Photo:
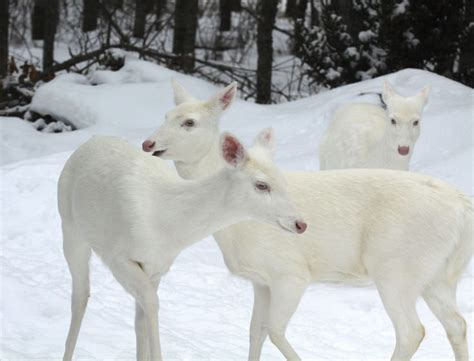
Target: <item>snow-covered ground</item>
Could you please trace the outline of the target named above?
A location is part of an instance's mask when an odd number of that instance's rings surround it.
[[[145,62],[132,61],[117,74],[97,73],[93,80],[102,85],[90,86],[85,78],[68,75],[43,86],[34,98],[33,109],[71,120],[82,129],[72,132],[52,134],[36,132],[29,123],[17,118],[0,118],[1,140],[1,215],[0,220],[1,248],[0,360],[53,360],[61,358],[70,316],[70,276],[63,256],[59,217],[56,208],[56,184],[63,164],[73,150],[94,134],[122,135],[138,146],[162,122],[165,113],[173,107],[170,79],[173,75],[198,97],[208,97],[217,89],[212,85]],[[249,326],[253,297],[250,283],[230,275],[212,238],[208,237],[182,253],[160,285],[160,328],[164,359],[195,360],[243,360],[247,355]],[[374,288],[352,288],[342,285],[314,284],[306,293],[288,329],[288,337],[304,360],[387,360],[394,345],[394,331]],[[422,132],[412,160],[412,170],[442,178],[473,196],[473,90],[458,83],[424,71],[404,70],[387,77],[402,94],[413,94],[428,82],[433,86],[432,94],[422,122]],[[341,103],[358,100],[357,93],[381,89],[382,78],[340,88],[298,101],[279,105],[263,106],[238,100],[224,116],[221,126],[249,142],[262,127],[273,126],[278,139],[277,163],[288,169],[318,170],[317,151],[320,137],[334,108]],[[134,303],[97,258],[93,258],[91,280],[92,292],[76,351],[79,360],[133,360],[135,353],[135,339],[133,329]],[[421,300],[418,310],[428,333],[414,360],[452,360],[453,356],[443,329]],[[459,285],[458,298],[461,312],[467,318],[470,348],[474,348],[472,340],[474,323],[473,267],[472,263]],[[263,349],[263,360],[281,360],[282,356],[268,340]],[[364,101],[377,102],[376,96],[364,96]]]

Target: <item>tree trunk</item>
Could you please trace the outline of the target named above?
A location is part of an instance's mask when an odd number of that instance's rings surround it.
[[[152,13],[154,8],[154,0],[142,0],[144,3],[145,13],[148,14]]]
[[[464,77],[463,82],[470,87],[474,87],[474,27],[469,24],[474,23],[474,1],[466,1],[466,8],[465,19],[464,23],[466,27],[464,31],[466,32],[466,37],[460,47],[459,71]]]
[[[110,10],[113,12],[123,7],[123,0],[102,0],[103,4]]]
[[[163,11],[166,9],[167,1],[165,0],[155,0],[156,2],[156,15],[157,19],[161,18],[162,14],[163,16]]]
[[[33,8],[32,17],[32,40],[44,40],[45,18],[45,13],[44,0],[35,0]]]
[[[54,47],[57,25],[59,17],[59,0],[43,0],[43,7],[45,16],[44,27],[43,59],[43,71],[46,72],[48,68],[52,67],[54,60]]]
[[[0,79],[5,77],[8,72],[8,59],[9,25],[9,0],[0,0]]]
[[[146,11],[146,4],[144,0],[135,0],[135,14],[134,23],[133,36],[137,38],[143,38],[145,33]]]
[[[161,28],[161,18],[163,14],[164,10],[166,10],[166,0],[155,0],[156,4],[155,3],[156,9],[156,26],[157,30],[160,30]]]
[[[294,11],[294,49],[293,54],[297,54],[302,45],[304,41],[302,37],[303,29],[305,25],[306,12],[307,8],[308,0],[299,0],[296,7]]]
[[[310,0],[311,16],[311,27],[315,27],[320,25],[320,15],[317,8],[316,9],[315,0]]]
[[[242,11],[241,0],[230,0],[231,4],[231,10],[235,12],[240,12]]]
[[[259,4],[259,10],[257,28],[257,49],[258,53],[257,76],[257,92],[256,103],[265,104],[271,103],[271,92],[272,70],[273,55],[272,32],[277,11],[278,0],[261,0]]]
[[[83,0],[83,14],[82,31],[85,32],[92,31],[96,29],[98,24],[99,9],[99,5],[98,0]]]
[[[175,24],[174,30],[173,47],[173,53],[180,56],[174,61],[175,65],[187,72],[191,72],[194,68],[194,60],[195,40],[197,24],[198,0],[176,0],[174,20]]]
[[[354,41],[357,41],[358,37],[358,28],[357,24],[358,18],[355,14],[352,0],[331,0],[332,7],[337,14],[342,17],[343,23],[347,25],[347,31],[351,36]]]
[[[222,31],[229,31],[231,28],[231,20],[232,4],[232,0],[221,0],[219,1],[220,13],[220,25],[219,30]]]
[[[286,17],[293,18],[295,13],[296,5],[296,0],[287,0],[285,14]]]

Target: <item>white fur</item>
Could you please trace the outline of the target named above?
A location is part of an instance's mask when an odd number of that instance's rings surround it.
[[[402,97],[393,90],[388,82],[385,82],[382,97],[387,106],[387,110],[377,105],[361,103],[347,104],[336,110],[331,120],[330,124],[321,141],[320,148],[320,166],[321,170],[332,169],[355,168],[380,168],[408,170],[411,157],[420,132],[422,111],[428,99],[429,87],[426,87],[413,97]],[[409,147],[409,154],[402,155],[398,152],[399,147]]]
[[[64,242],[64,252],[72,277],[72,317],[63,360],[71,360],[89,295],[89,260],[92,250],[101,258],[121,284],[136,300],[137,359],[142,360],[161,360],[158,326],[158,298],[156,292],[162,275],[166,273],[177,255],[186,247],[223,227],[243,220],[254,219],[274,225],[291,232],[298,232],[294,222],[301,220],[288,197],[282,176],[261,145],[247,151],[233,136],[226,134],[219,145],[228,162],[222,170],[205,179],[194,181],[186,181],[178,177],[161,159],[148,156],[119,138],[107,137],[95,137],[76,150],[67,162],[61,174],[58,187],[58,204],[61,217]],[[256,182],[265,182],[274,192],[272,197],[256,188]]]
[[[330,282],[363,283],[370,279],[375,283],[396,331],[397,341],[391,360],[410,360],[425,334],[416,312],[416,300],[422,296],[447,330],[457,361],[468,361],[468,352],[465,334],[466,324],[457,308],[455,298],[456,286],[461,274],[472,255],[472,206],[467,197],[443,182],[430,177],[401,171],[352,169],[317,172],[285,172],[290,193],[308,223],[308,229],[302,236],[296,237],[255,222],[244,222],[224,229],[214,234],[229,269],[232,273],[250,280],[254,284],[255,298],[250,333],[249,359],[258,360],[267,334],[287,359],[298,360],[298,355],[285,337],[285,330],[307,286],[314,282]],[[162,127],[155,132],[151,140],[162,139],[163,134],[174,134],[177,138],[165,137],[168,148],[179,154],[192,153],[192,160],[175,162],[179,174],[185,178],[199,178],[216,172],[221,167],[216,144],[219,138],[218,128],[214,116],[206,121],[204,107],[201,111],[200,125],[211,128],[199,142],[190,132],[202,133],[199,129],[170,131],[176,126],[174,117],[185,117],[189,104],[185,101],[171,111]],[[267,131],[257,138],[269,140]],[[193,148],[194,141],[201,145],[198,150]]]

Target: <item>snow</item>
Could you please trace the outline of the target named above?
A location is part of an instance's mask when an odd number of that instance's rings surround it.
[[[360,41],[364,43],[368,42],[369,41],[373,38],[377,36],[376,35],[372,30],[368,30],[366,31],[361,31],[358,36]]]
[[[400,3],[396,4],[393,14],[395,16],[404,14],[407,10],[408,5],[409,7],[409,0],[402,0]]]
[[[327,70],[326,78],[329,80],[334,80],[340,77],[341,75],[341,73],[333,68],[329,68],[328,72]]]
[[[357,48],[355,47],[348,47],[344,52],[344,57],[351,60],[358,61],[360,58],[360,54]]]
[[[199,98],[206,98],[218,89],[213,85],[142,61],[132,60],[118,73],[101,72],[99,86],[90,85],[91,80],[69,74],[43,86],[34,97],[33,110],[73,122],[80,130],[56,134],[37,132],[30,123],[17,118],[1,118],[1,248],[0,360],[54,360],[61,359],[70,316],[70,276],[63,256],[59,217],[56,208],[56,187],[59,174],[66,159],[75,148],[95,134],[121,135],[137,146],[163,121],[165,113],[173,107],[170,79],[174,77]],[[253,298],[251,283],[230,275],[212,238],[208,237],[182,253],[160,285],[160,330],[164,359],[195,360],[241,360],[247,357],[248,333]],[[342,285],[315,284],[309,288],[289,326],[288,337],[304,360],[387,360],[394,345],[394,332],[374,287],[354,288]],[[408,69],[385,77],[404,95],[413,94],[429,82],[432,86],[432,94],[422,121],[422,133],[412,158],[412,169],[444,179],[473,196],[473,91],[458,83],[428,72]],[[232,131],[248,143],[262,127],[273,126],[278,142],[276,160],[283,168],[318,170],[317,151],[320,138],[335,107],[345,102],[360,101],[359,92],[380,91],[383,77],[339,88],[308,98],[280,105],[264,106],[238,100],[224,116],[221,128]],[[91,271],[91,296],[75,354],[78,360],[133,360],[136,353],[133,327],[134,303],[98,259],[93,256]],[[443,329],[421,300],[418,309],[427,334],[414,360],[452,360],[453,356]],[[470,348],[473,349],[473,268],[471,264],[459,285],[458,296],[460,310],[468,322]],[[283,360],[276,348],[266,340],[262,360]],[[377,103],[378,97],[367,95],[362,100]]]

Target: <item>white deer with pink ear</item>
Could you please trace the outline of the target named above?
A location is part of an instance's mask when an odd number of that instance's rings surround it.
[[[112,137],[95,137],[76,150],[67,162],[61,174],[58,187],[58,203],[62,224],[64,243],[64,252],[72,277],[72,316],[64,356],[65,361],[71,361],[89,295],[89,260],[92,250],[103,260],[123,287],[136,299],[136,312],[137,360],[161,360],[158,326],[158,298],[156,293],[161,276],[167,272],[176,257],[186,247],[223,227],[249,219],[253,219],[270,224],[281,232],[303,233],[306,227],[287,194],[284,179],[267,152],[245,148],[235,137],[225,133],[218,143],[220,162],[225,166],[218,173],[201,180],[185,181],[180,178],[160,159],[147,156],[124,140]]]
[[[392,356],[392,361],[408,361],[416,351],[424,335],[424,330],[416,311],[417,298],[423,297],[446,331],[457,361],[469,360],[466,333],[466,323],[456,305],[456,286],[472,255],[473,249],[472,227],[473,223],[472,205],[469,197],[436,179],[410,172],[397,172],[385,170],[347,169],[324,172],[290,171],[284,172],[289,191],[309,225],[304,235],[296,236],[272,227],[254,222],[243,222],[213,233],[229,269],[234,274],[252,281],[255,295],[250,332],[249,360],[258,361],[267,335],[287,360],[300,360],[285,334],[287,326],[306,288],[313,282],[346,282],[351,284],[373,280],[395,329],[396,343]],[[216,173],[225,165],[214,145],[220,137],[216,119],[201,119],[194,130],[207,139],[197,139],[196,134],[182,129],[179,122],[168,122],[178,113],[187,118],[184,108],[194,109],[195,99],[178,104],[169,114],[163,128],[158,129],[146,142],[156,142],[149,151],[174,160],[179,175],[188,179],[199,179]],[[253,159],[267,158],[274,150],[274,139],[271,130],[266,129],[258,136],[254,146],[248,152]],[[263,175],[255,181],[255,188],[272,199],[272,189],[267,186]],[[164,131],[181,135],[165,145],[172,153],[158,153],[165,146],[161,143]],[[392,110],[404,101],[387,89],[385,98]],[[421,108],[428,91],[415,96],[408,104]],[[229,98],[224,95],[230,88],[226,88],[216,98]]]
[[[234,99],[237,87],[236,82],[232,83],[212,97],[205,101],[198,100],[192,96],[176,81],[172,81],[175,102],[177,105],[174,109],[167,113],[163,125],[142,144],[144,150],[164,159],[172,159],[178,161],[191,159],[199,164],[209,154],[213,154],[212,160],[206,160],[212,164],[202,164],[203,168],[220,165],[222,161],[219,150],[219,143],[212,135],[218,131],[219,119]]]
[[[428,99],[430,86],[423,88],[416,96],[404,97],[396,93],[389,83],[385,81],[384,87],[381,97],[385,105],[385,110],[382,106],[365,103],[354,103],[345,105],[336,110],[328,128],[322,139],[319,152],[320,164],[321,169],[362,168],[380,168],[408,170],[411,157],[417,140],[420,134],[421,120],[422,113]]]

